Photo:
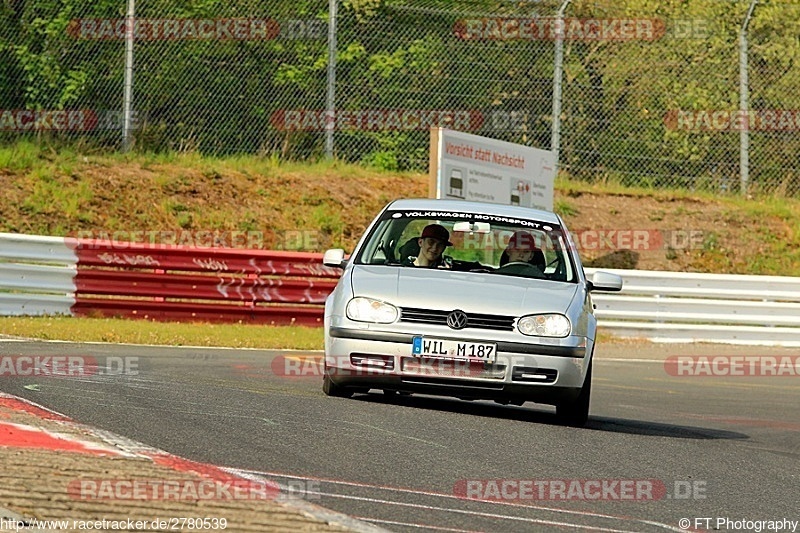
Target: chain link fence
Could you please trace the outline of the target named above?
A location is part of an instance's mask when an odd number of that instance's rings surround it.
[[[13,142],[24,136],[43,143],[76,143],[112,149],[154,150],[191,151],[219,155],[245,153],[299,160],[329,156],[395,170],[426,170],[430,127],[441,126],[559,152],[560,173],[572,179],[721,192],[759,192],[800,195],[800,90],[800,42],[800,4],[788,1],[720,0],[665,2],[650,0],[538,1],[352,0],[339,2],[330,26],[328,0],[283,1],[151,0],[6,0],[0,4],[0,142]],[[136,12],[132,23],[125,24],[129,7]]]

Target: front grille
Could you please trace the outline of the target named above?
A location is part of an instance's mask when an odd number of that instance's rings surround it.
[[[512,331],[515,317],[509,316],[496,315],[473,313],[466,313],[468,318],[467,326],[464,329],[472,328],[493,330]],[[447,326],[447,316],[451,311],[434,310],[413,308],[402,308],[400,322],[420,323]]]
[[[407,375],[475,379],[473,378],[504,380],[507,366],[495,364],[446,359],[405,357],[401,359],[401,371]]]

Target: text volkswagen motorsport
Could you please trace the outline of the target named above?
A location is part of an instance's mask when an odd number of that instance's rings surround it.
[[[327,395],[347,397],[370,389],[452,396],[465,399],[486,399],[519,405],[526,401],[556,405],[558,415],[570,424],[583,425],[588,416],[596,325],[590,294],[593,290],[619,291],[623,285],[620,276],[597,271],[591,281],[586,280],[579,256],[560,216],[550,212],[519,207],[449,200],[411,199],[392,202],[373,221],[347,261],[342,249],[327,250],[323,263],[345,270],[325,306],[325,369],[323,389]]]

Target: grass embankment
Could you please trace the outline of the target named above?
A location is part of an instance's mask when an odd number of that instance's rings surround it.
[[[211,324],[155,322],[143,320],[63,317],[0,317],[0,334],[19,338],[84,342],[101,342],[156,345],[280,349],[321,350],[323,343],[323,328],[279,326],[266,326],[235,324]]]
[[[249,232],[260,236],[257,245],[266,249],[291,249],[320,252],[331,246],[351,250],[368,222],[381,207],[394,198],[427,196],[429,178],[423,173],[391,173],[338,162],[289,163],[253,156],[219,158],[188,154],[108,154],[70,149],[52,151],[26,142],[0,148],[0,174],[4,197],[0,207],[0,231],[41,235],[112,234],[195,232]],[[555,211],[562,215],[573,233],[600,230],[606,238],[593,237],[581,252],[587,266],[747,274],[800,275],[800,201],[784,198],[751,198],[674,190],[631,189],[605,180],[591,184],[560,179],[555,186]],[[321,348],[321,333],[318,329],[168,324],[87,319],[32,319],[0,318],[0,333],[29,337],[162,344]],[[654,238],[646,249],[625,249],[625,240],[612,237],[634,231],[647,231]]]

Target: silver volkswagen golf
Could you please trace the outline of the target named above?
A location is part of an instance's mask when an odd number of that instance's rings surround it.
[[[555,405],[558,417],[569,425],[583,426],[588,418],[596,324],[590,293],[594,291],[620,291],[623,281],[615,274],[598,272],[588,281],[570,235],[557,213],[521,207],[447,200],[407,199],[390,202],[373,221],[348,259],[340,248],[326,251],[323,264],[344,269],[341,278],[325,303],[325,365],[323,389],[328,396],[348,397],[377,388],[388,394],[418,393],[519,405],[527,401]]]

